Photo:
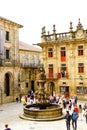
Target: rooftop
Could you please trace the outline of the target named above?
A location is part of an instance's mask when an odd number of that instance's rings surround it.
[[[12,23],[12,24],[16,25],[21,28],[24,26],[20,24],[19,24],[8,19],[0,16],[0,20],[2,20],[8,23]]]
[[[28,44],[21,41],[19,41],[19,49],[22,50],[37,51],[41,51],[41,48],[40,47],[36,47],[33,45]]]

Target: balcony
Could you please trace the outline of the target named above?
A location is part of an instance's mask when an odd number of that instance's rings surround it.
[[[61,78],[68,78],[69,77],[68,72],[64,73],[66,72],[63,73],[62,72],[58,73],[57,77],[58,75],[58,79]]]
[[[57,73],[53,73],[55,74],[46,74],[46,79],[57,79],[58,78]]]
[[[27,64],[22,64],[21,62],[20,67],[27,68],[34,68],[32,69],[39,68],[37,67],[42,65],[40,64],[33,63]]]

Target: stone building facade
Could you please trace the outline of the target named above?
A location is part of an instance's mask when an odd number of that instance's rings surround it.
[[[71,23],[70,21],[70,28],[69,32],[61,33],[56,33],[56,28],[54,24],[53,27],[53,31],[51,34],[50,32],[46,33],[46,30],[44,26],[42,29],[42,31],[41,42],[36,44],[42,48],[42,54],[44,62],[44,66],[46,74],[46,86],[47,86],[49,90],[51,95],[60,95],[64,94],[67,97],[74,96],[75,94],[78,95],[79,98],[86,98],[87,96],[87,30],[84,30],[79,18],[78,23],[78,24],[75,31],[73,31],[72,21]]]
[[[28,90],[33,89],[33,91],[36,89],[34,79],[35,81],[35,76],[38,65],[42,62],[39,54],[41,54],[41,50],[40,49],[36,49],[33,45],[31,46],[27,45],[24,43],[19,41],[19,29],[23,27],[23,26],[19,24],[5,18],[1,17],[0,18],[0,104],[7,103],[7,102],[11,102],[15,101],[17,95],[18,97],[20,93],[21,94],[27,94]]]
[[[20,41],[19,47],[20,55],[20,66],[19,81],[20,93],[25,94],[27,94],[29,90],[32,90],[34,92],[38,89],[37,86],[36,81],[35,83],[36,77],[36,75],[38,70],[38,66],[39,66],[43,63],[42,58],[42,53],[41,55],[42,51],[41,48],[36,47],[32,45],[27,44]]]
[[[2,17],[0,17],[0,103],[10,102],[14,100],[15,96],[15,95],[18,91],[18,75],[20,66],[19,57],[19,28],[22,28],[23,26],[14,22],[11,21]]]
[[[35,81],[37,72],[37,69],[43,62],[46,75],[46,82],[45,86],[50,93],[50,95],[60,95],[65,94],[66,97],[74,96],[76,94],[80,98],[86,98],[87,96],[87,53],[86,55],[87,49],[87,30],[84,30],[79,18],[78,24],[75,31],[73,31],[72,21],[70,24],[70,28],[69,32],[61,33],[56,33],[56,28],[54,24],[53,27],[53,33],[48,32],[48,34],[47,34],[44,26],[42,29],[41,43],[37,43],[37,45],[42,48],[38,48],[34,46],[24,43],[20,41],[19,40],[19,29],[23,27],[23,26],[10,20],[0,17],[0,104],[15,101],[16,97],[20,94],[26,94],[30,90],[36,91],[38,86],[37,85]]]

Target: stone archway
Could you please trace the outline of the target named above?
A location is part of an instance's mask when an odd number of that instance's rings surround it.
[[[12,74],[8,72],[8,73],[5,74],[5,78],[3,79],[5,79],[4,84],[4,94],[5,92],[6,96],[10,96],[11,94],[11,88],[12,90],[11,86],[13,86],[12,83],[13,83],[12,80],[13,82],[12,78]]]

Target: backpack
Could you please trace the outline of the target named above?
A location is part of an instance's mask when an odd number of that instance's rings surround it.
[[[72,117],[73,120],[76,120],[78,118],[78,114],[75,112],[73,112]]]
[[[66,115],[65,118],[67,121],[71,121],[72,117],[70,114],[68,115]]]

